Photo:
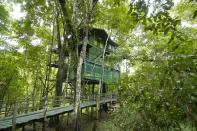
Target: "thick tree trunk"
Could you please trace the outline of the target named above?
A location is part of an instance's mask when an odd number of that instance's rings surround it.
[[[52,27],[53,29],[52,33],[53,33],[50,45],[48,46],[50,46],[49,49],[49,54],[48,58],[49,56],[48,61],[49,66],[47,66],[46,72],[45,83],[44,81],[45,85],[44,83],[45,86],[43,94],[45,95],[42,95],[47,97],[45,98],[48,98],[49,88],[50,83],[51,69],[52,55],[52,48],[54,43],[55,29],[54,30],[55,26],[56,21],[55,23],[56,18],[53,18],[53,27]]]
[[[81,73],[83,61],[85,57],[86,53],[86,49],[88,42],[88,25],[85,29],[85,36],[83,40],[83,44],[81,53],[80,54],[79,61],[77,67],[76,82],[75,98],[74,107],[74,123],[75,127],[74,130],[76,131],[80,131],[80,105],[81,89]]]
[[[56,82],[55,95],[56,97],[53,102],[53,106],[56,107],[61,105],[61,102],[59,96],[62,96],[62,89],[63,81],[63,77],[65,73],[64,72],[65,62],[64,64],[65,58],[65,43],[62,44],[61,39],[59,23],[59,12],[57,12],[56,18],[57,34],[56,39],[57,37],[57,41],[59,53],[58,68],[57,74],[56,77]],[[56,116],[51,119],[50,120],[50,125],[54,125],[58,124],[59,120],[59,116]]]
[[[68,56],[69,56],[68,58],[67,65],[66,79],[65,82],[65,87],[63,93],[67,98],[68,94],[68,90],[69,82],[69,77],[70,73],[69,70],[70,72],[70,52]]]
[[[84,5],[85,9],[86,7],[85,14],[85,20],[84,27],[85,25],[84,31],[84,35],[82,49],[80,53],[79,59],[77,67],[76,82],[75,98],[74,109],[74,127],[75,125],[74,130],[76,131],[80,131],[80,105],[81,89],[81,73],[83,61],[85,57],[86,53],[86,50],[88,42],[88,38],[89,24],[91,17],[94,6],[93,5],[93,1],[91,0],[87,3],[90,5]],[[85,3],[87,2],[82,2]]]
[[[59,19],[59,14],[57,14],[57,19],[56,17],[57,25],[57,35],[58,49],[60,53],[59,54],[58,69],[57,75],[56,78],[56,96],[61,96],[62,94],[62,87],[63,79],[64,71],[64,67],[65,53],[64,46],[62,46],[61,41],[60,30],[59,26],[59,22],[58,17]]]
[[[82,0],[81,4],[82,3],[84,3],[80,6],[84,6],[86,10],[85,9],[84,16],[85,22],[83,23],[85,28],[84,29],[85,37],[84,35],[82,50],[78,59],[77,69],[76,76],[76,83],[74,107],[74,129],[75,131],[79,131],[80,129],[80,106],[81,88],[81,73],[83,61],[85,57],[86,53],[86,49],[88,41],[88,33],[89,23],[94,6],[91,5],[97,5],[96,4],[98,0],[95,0],[93,4],[93,0],[90,0],[88,4],[89,5],[85,5],[88,3]],[[72,25],[77,22],[73,21],[75,22],[73,23],[69,17],[69,15],[67,9],[67,4],[65,0],[59,0],[64,17],[66,28],[69,33],[71,33],[72,39],[72,43],[74,44],[78,44],[78,40],[76,30],[76,26],[74,26]],[[74,0],[73,8],[74,10],[74,15],[72,16],[76,17],[77,15],[77,13],[82,13],[80,12],[75,12],[79,9],[76,6],[76,1]],[[78,20],[81,18],[73,18],[73,20]],[[77,46],[76,49],[78,48]],[[78,51],[77,52],[78,54]]]

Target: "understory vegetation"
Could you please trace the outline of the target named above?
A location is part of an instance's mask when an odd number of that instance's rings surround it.
[[[64,91],[72,87],[76,92],[72,94],[73,99],[77,91],[88,90],[87,85],[81,87],[81,81],[75,82],[68,85],[68,80],[64,81],[65,77],[69,77],[68,67],[64,64],[67,62],[81,69],[86,52],[77,55],[74,46],[77,42],[87,46],[86,39],[83,39],[83,44],[78,41],[81,37],[78,30],[85,28],[88,33],[88,28],[98,28],[105,29],[113,41],[117,43],[118,47],[108,54],[105,59],[110,63],[108,66],[114,66],[116,63],[121,69],[120,73],[121,77],[120,85],[110,85],[109,89],[114,91],[118,97],[118,103],[115,110],[110,116],[109,120],[101,122],[97,126],[98,130],[107,131],[178,131],[197,131],[197,0],[100,0],[7,0],[1,0],[0,3],[0,113],[2,108],[1,102],[16,99],[21,99],[25,97],[35,98],[38,102],[44,96],[63,96],[68,93]],[[53,69],[49,69],[49,63],[53,60],[59,60],[59,69]],[[58,45],[59,52],[64,51],[60,56],[52,56],[50,51]],[[20,10],[21,18],[15,18],[16,10]],[[73,63],[66,55],[76,58],[77,63]],[[76,81],[81,78],[75,73]],[[79,94],[75,97],[80,101],[81,96]],[[76,115],[80,105],[76,106]],[[11,109],[11,105],[7,105],[7,109]],[[66,73],[59,74],[61,71]],[[62,71],[60,69],[62,64]]]

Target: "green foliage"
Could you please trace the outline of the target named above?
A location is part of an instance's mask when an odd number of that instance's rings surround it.
[[[1,57],[0,61],[1,69],[0,82],[6,86],[1,85],[1,89],[0,100],[10,99],[14,99],[17,95],[17,97],[26,96],[35,96],[39,98],[41,96],[44,89],[46,85],[44,84],[45,78],[47,65],[48,55],[47,50],[48,52],[48,46],[52,39],[52,35],[51,26],[53,19],[53,15],[51,2],[48,3],[44,0],[32,1],[26,0],[28,1],[15,0],[17,1],[9,1],[6,7],[0,2],[0,23],[4,22],[5,25],[9,27],[10,32],[6,34],[4,32],[8,31],[0,25],[0,33],[6,36],[0,37],[0,41],[3,41],[0,44]],[[17,4],[21,7],[22,11],[26,13],[25,17],[17,20],[9,18],[9,11],[11,11],[9,4]],[[12,45],[14,40],[18,45]],[[21,50],[21,53],[17,52]],[[6,41],[3,39],[7,39]]]
[[[122,88],[123,98],[122,102],[124,107],[116,111],[109,122],[101,123],[105,126],[98,126],[102,130],[145,130],[196,130],[197,112],[197,88],[196,84],[197,78],[197,40],[196,38],[197,30],[195,26],[197,15],[196,0],[184,0],[171,10],[173,4],[171,0],[154,0],[154,11],[150,12],[152,5],[143,0],[134,0],[130,2],[126,0],[106,0],[99,3],[93,16],[92,24],[96,27],[108,29],[109,33],[120,46],[105,59],[109,62],[111,67],[125,59],[129,60],[131,65],[135,70],[135,74],[122,74]],[[29,94],[33,96],[40,97],[44,91],[46,86],[45,79],[49,53],[49,44],[52,40],[53,34],[51,29],[56,13],[59,12],[59,6],[54,1],[38,0],[31,1],[27,0],[17,0],[13,3],[19,3],[23,11],[27,13],[25,17],[19,20],[10,21],[9,12],[4,4],[0,2],[0,34],[5,35],[8,31],[8,27],[11,28],[11,32],[8,36],[14,35],[18,43],[17,48],[24,49],[20,54],[15,48],[1,47],[0,58],[0,100],[5,99],[10,99],[16,96],[23,96]],[[61,36],[63,36],[63,27],[66,22],[61,17],[62,14],[60,13],[59,23]],[[71,5],[73,1],[68,1],[68,15],[70,19],[73,15]],[[182,21],[187,21],[191,26],[186,28],[181,25]],[[56,74],[56,70],[52,70],[52,75]],[[79,13],[83,18],[85,14]],[[0,42],[4,41],[0,36]],[[53,85],[50,91],[53,92]],[[66,34],[70,34],[69,30]],[[58,29],[54,28],[55,32]],[[79,7],[82,9],[85,7]],[[55,38],[53,41],[57,41]]]
[[[125,100],[121,102],[126,106],[120,109],[116,112],[113,120],[114,126],[120,129],[127,130],[196,130],[196,124],[195,126],[197,115],[196,109],[197,107],[197,99],[196,95],[197,91],[196,84],[197,78],[195,74],[197,73],[196,67],[197,63],[196,59],[197,49],[197,42],[194,35],[196,31],[191,29],[178,29],[177,31],[180,33],[181,37],[176,37],[169,43],[171,36],[165,36],[161,34],[159,36],[155,36],[152,32],[147,32],[145,36],[149,41],[149,43],[140,47],[139,48],[134,57],[136,59],[131,58],[132,65],[134,65],[136,70],[135,74],[128,76],[123,76],[122,86],[124,94]],[[140,38],[142,43],[143,41],[144,37]],[[184,39],[180,38],[184,36]],[[184,125],[181,123],[185,123]]]
[[[6,9],[4,4],[0,2],[0,33],[4,33],[8,30],[7,27],[8,20],[9,14],[7,10]]]
[[[17,57],[17,53],[3,52],[2,50],[0,53],[0,88],[1,86],[0,90],[1,94],[0,93],[0,98],[2,101],[5,97],[8,98],[15,99],[13,98],[18,97],[22,95],[23,93],[23,79],[20,73],[19,72],[19,63],[17,62],[18,58]]]
[[[171,31],[171,32],[175,32],[176,30],[177,25],[180,25],[180,21],[181,23],[180,19],[176,18],[176,19],[171,18],[168,12],[159,12],[158,14],[152,17],[148,18],[145,25],[146,25],[145,27],[145,31],[149,30],[153,31],[154,34],[158,34],[160,32],[164,32],[162,33],[166,34]]]
[[[178,4],[178,5],[175,9],[175,11],[179,17],[180,16],[183,20],[185,20],[193,22],[197,22],[196,15],[197,17],[197,2],[194,0],[183,0],[182,2]]]
[[[138,22],[138,12],[135,10],[131,12],[129,3],[126,1],[117,1],[108,0],[104,1],[98,5],[96,14],[94,19],[95,21],[95,25],[101,25],[106,28],[113,29],[119,32],[120,34],[125,35],[126,35],[131,32],[134,27],[135,27]],[[139,14],[141,14],[140,11]],[[107,24],[102,24],[105,23]]]

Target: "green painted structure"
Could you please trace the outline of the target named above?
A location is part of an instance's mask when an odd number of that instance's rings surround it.
[[[84,61],[82,69],[82,79],[87,81],[90,83],[94,83],[98,84],[100,79],[101,79],[102,73],[102,58],[104,50],[105,45],[107,44],[105,54],[105,56],[114,50],[117,46],[117,44],[111,40],[111,39],[108,35],[105,30],[101,29],[94,28],[90,31],[89,36],[89,42],[87,46],[87,49],[85,61]],[[108,64],[106,59],[105,62],[103,76],[103,82],[106,84],[118,84],[118,83],[120,79],[120,73],[117,67],[109,67],[109,62]],[[74,79],[74,71],[71,66],[70,71],[70,75],[69,79],[72,80]],[[82,47],[82,44],[81,43],[78,47],[80,51]]]

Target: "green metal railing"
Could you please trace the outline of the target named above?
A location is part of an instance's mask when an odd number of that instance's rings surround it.
[[[98,64],[86,61],[87,62],[83,63],[82,72],[82,78],[90,80],[94,80],[99,81],[101,79],[102,71],[102,66]],[[114,69],[104,68],[103,77],[103,81],[108,84],[114,84],[118,83],[120,79],[120,75],[119,71]],[[72,80],[74,79],[74,70],[72,66],[70,69],[70,74],[69,79]]]

